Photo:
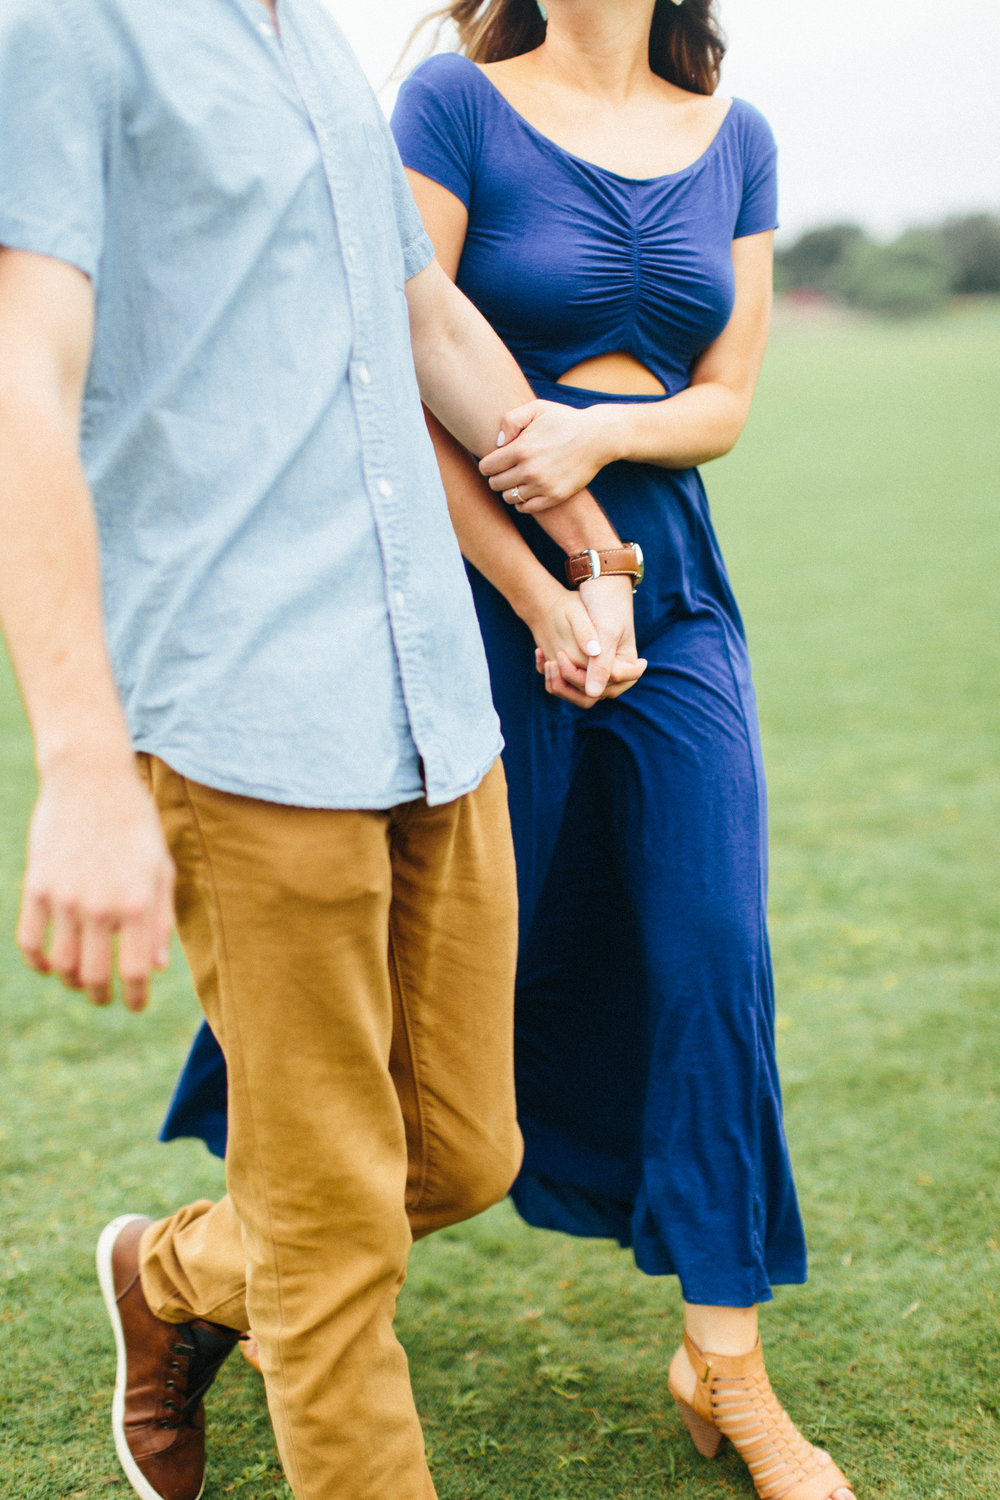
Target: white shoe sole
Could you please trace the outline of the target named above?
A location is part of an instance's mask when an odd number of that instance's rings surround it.
[[[117,1353],[117,1372],[112,1408],[112,1423],[116,1452],[126,1477],[141,1500],[165,1500],[149,1482],[140,1471],[126,1441],[124,1422],[125,1392],[127,1376],[127,1362],[124,1336],[115,1291],[112,1264],[113,1248],[124,1227],[144,1216],[130,1214],[118,1217],[106,1226],[99,1238],[96,1253],[98,1279],[114,1333]],[[203,1484],[194,1500],[200,1500],[204,1488]]]

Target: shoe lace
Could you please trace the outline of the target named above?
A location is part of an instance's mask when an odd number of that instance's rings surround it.
[[[180,1326],[177,1331],[178,1336],[170,1345],[171,1356],[167,1366],[166,1388],[171,1393],[162,1404],[162,1409],[171,1415],[160,1418],[161,1428],[175,1429],[192,1424],[202,1400],[224,1361],[238,1340],[236,1331],[205,1324]]]

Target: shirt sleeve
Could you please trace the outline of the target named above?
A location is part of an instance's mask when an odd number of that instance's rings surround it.
[[[777,147],[769,124],[757,110],[744,104],[745,122],[743,132],[743,189],[740,209],[733,235],[734,239],[778,228],[777,174]]]
[[[378,131],[383,157],[388,169],[394,215],[403,255],[405,279],[409,279],[427,266],[434,257],[434,247],[425,230],[406,177],[393,135],[380,109],[378,113]]]
[[[403,163],[449,190],[468,208],[471,200],[474,163],[474,120],[472,115],[468,69],[475,65],[455,54],[441,54],[419,65],[401,87],[392,117],[392,127]]]
[[[104,162],[108,91],[101,86],[102,70],[92,35],[64,0],[2,0],[0,7],[0,245],[50,256],[72,264],[95,281],[102,249],[105,208]]]

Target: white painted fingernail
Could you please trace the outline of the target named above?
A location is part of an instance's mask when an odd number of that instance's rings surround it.
[[[497,441],[497,447],[501,447],[505,445],[506,441],[505,433],[501,431],[498,436]]]
[[[585,652],[588,656],[595,657],[600,655],[601,649],[599,642],[593,639],[585,645]]]

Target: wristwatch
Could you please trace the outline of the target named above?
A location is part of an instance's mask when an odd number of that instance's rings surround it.
[[[624,575],[632,577],[633,592],[644,577],[644,560],[641,548],[637,542],[622,542],[618,547],[606,550],[588,549],[568,557],[564,565],[569,588],[578,589],[581,583],[606,575]]]

